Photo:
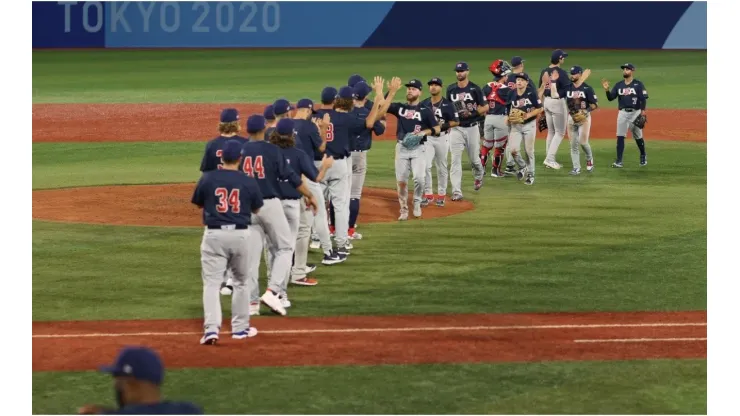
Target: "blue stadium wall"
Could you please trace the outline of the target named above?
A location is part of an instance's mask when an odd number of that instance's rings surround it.
[[[33,2],[33,48],[319,48],[323,47],[430,48],[555,48],[674,49],[707,49],[707,2],[499,2],[310,2],[84,2],[62,1],[58,2]],[[512,10],[524,8],[526,25],[532,32],[523,32],[520,25],[512,25],[510,30],[500,27],[501,19],[495,17],[502,8]],[[547,32],[543,29],[551,25],[552,13],[539,13],[554,7],[563,10],[560,30]],[[430,23],[441,19],[447,23],[432,28]],[[480,23],[471,25],[470,16],[478,16]],[[450,16],[460,16],[458,25]]]

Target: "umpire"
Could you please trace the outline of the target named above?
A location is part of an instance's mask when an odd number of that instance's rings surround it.
[[[106,408],[96,405],[86,405],[79,409],[79,414],[130,414],[153,415],[170,415],[203,414],[202,410],[197,406],[188,402],[179,402],[163,400],[161,389],[164,377],[164,366],[158,354],[154,351],[145,347],[129,347],[122,350],[114,363],[110,366],[101,367],[99,371],[113,375],[114,381],[114,388],[118,409]]]

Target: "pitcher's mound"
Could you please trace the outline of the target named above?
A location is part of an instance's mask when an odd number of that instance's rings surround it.
[[[109,186],[33,191],[33,219],[81,223],[129,225],[160,226],[202,226],[200,210],[190,202],[195,184],[172,184],[164,185]],[[359,224],[396,221],[399,214],[399,207],[396,192],[392,190],[364,187]],[[431,205],[423,210],[423,219],[448,216],[474,209],[473,204],[467,201],[453,202],[448,198],[445,207],[441,208]]]

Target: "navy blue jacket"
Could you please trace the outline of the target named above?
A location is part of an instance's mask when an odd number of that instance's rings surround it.
[[[336,159],[343,159],[350,155],[350,140],[366,129],[366,119],[354,112],[345,113],[333,110],[328,112],[330,119],[330,125],[327,134],[327,139],[326,154]]]
[[[487,105],[484,94],[479,86],[472,82],[468,81],[468,84],[464,87],[458,87],[457,82],[448,86],[446,98],[451,101],[463,101],[470,115],[468,118],[460,118],[460,125],[463,127],[468,127],[473,123],[478,122],[480,118],[477,112],[477,107]]]
[[[566,95],[566,91],[572,83],[567,72],[559,67],[549,67],[542,70],[540,76],[539,87],[543,86],[542,85],[542,78],[546,71],[550,75],[556,71],[559,73],[559,77],[556,83],[556,88],[558,92],[560,99],[564,99]],[[545,85],[544,96],[547,97],[551,97],[551,93],[550,88],[551,80]]]
[[[302,182],[301,178],[287,165],[281,149],[275,145],[264,141],[250,141],[243,146],[242,153],[242,169],[244,173],[256,179],[264,199],[278,198],[282,198],[279,183],[281,181],[287,181],[295,188],[299,187]]]
[[[249,140],[241,136],[235,135],[237,136],[229,137],[219,136],[209,141],[206,145],[204,155],[201,163],[200,170],[201,172],[205,172],[221,168],[221,152],[226,142],[230,140],[235,140],[239,141],[243,144]]]
[[[611,91],[606,92],[607,98],[610,102],[618,98],[618,109],[639,109],[644,110],[646,107],[646,102],[648,98],[648,93],[643,83],[637,79],[633,79],[631,83],[627,84],[624,80],[619,81],[612,87]]]
[[[495,82],[491,82],[482,88],[489,105],[489,109],[487,114],[494,115],[508,115],[508,96],[512,89],[517,87],[510,88],[508,84],[499,84]],[[527,91],[530,90],[528,85]]]
[[[590,109],[590,104],[598,104],[598,100],[593,88],[586,83],[582,83],[580,87],[577,87],[572,83],[566,91],[566,100],[568,109],[573,111]]]
[[[431,97],[421,101],[420,105],[431,110],[437,120],[438,124],[442,124],[444,122],[459,121],[459,116],[455,110],[453,105],[451,101],[443,97],[440,102],[436,104],[432,104]]]
[[[537,108],[542,108],[542,103],[537,94],[531,90],[527,89],[520,96],[515,88],[514,90],[510,91],[507,101],[509,105],[509,111],[510,111],[516,108],[527,113]],[[533,117],[525,121],[525,124],[536,121],[536,117]]]
[[[395,115],[398,119],[397,128],[397,140],[402,140],[407,133],[417,133],[426,129],[431,129],[439,124],[431,109],[421,106],[421,104],[413,105],[406,103],[396,102],[389,105],[388,113]]]
[[[310,160],[322,160],[324,153],[319,150],[322,144],[322,139],[320,135],[320,132],[316,126],[312,121],[308,120],[294,119],[295,127],[297,134],[296,139],[296,146],[305,152],[309,156]]]
[[[308,156],[307,154],[297,147],[292,147],[290,148],[282,149],[287,165],[299,176],[303,175],[313,182],[317,182],[317,177],[319,173],[313,162]],[[283,197],[282,199],[298,199],[302,198],[302,194],[293,186],[287,182],[279,182],[280,190]]]
[[[255,180],[239,171],[217,169],[203,174],[196,186],[191,202],[203,209],[203,224],[207,226],[214,226],[233,225],[246,226],[251,223],[251,214],[253,210],[260,208],[263,204],[262,194]]]
[[[351,138],[350,143],[350,151],[365,151],[370,149],[372,145],[372,134],[380,136],[385,132],[385,126],[380,121],[376,121],[374,124],[372,129],[365,128],[361,133]],[[369,110],[367,107],[355,108],[352,111],[364,120],[366,120],[372,108],[372,103]]]

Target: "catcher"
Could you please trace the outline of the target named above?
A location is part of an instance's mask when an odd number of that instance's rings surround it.
[[[430,108],[421,106],[419,102],[422,90],[422,84],[420,80],[414,78],[404,85],[407,87],[406,102],[392,102],[401,85],[400,79],[394,77],[389,86],[389,92],[377,115],[378,120],[387,112],[396,116],[398,120],[397,133],[397,142],[395,156],[395,170],[397,182],[397,188],[400,211],[399,221],[404,221],[408,219],[408,187],[409,171],[413,172],[414,182],[413,215],[417,218],[421,217],[422,213],[421,205],[425,186],[427,164],[424,144],[427,140],[427,136],[440,134],[440,127],[434,114]]]
[[[579,66],[573,66],[570,70],[570,76],[572,83],[568,88],[566,92],[566,102],[569,114],[567,128],[567,132],[570,140],[571,156],[573,167],[569,175],[579,175],[581,171],[579,146],[582,148],[586,156],[586,170],[591,173],[594,169],[593,154],[589,142],[591,119],[590,113],[598,108],[598,102],[597,97],[593,88],[581,80],[584,70]]]
[[[535,91],[526,87],[530,84],[524,74],[516,74],[516,89],[510,91],[507,101],[509,106],[509,114],[507,121],[510,127],[508,144],[511,148],[511,153],[514,160],[519,167],[517,177],[520,181],[526,177],[525,185],[534,185],[535,161],[536,118],[543,111],[542,102]],[[526,164],[520,153],[521,142],[524,141],[527,160]]]

